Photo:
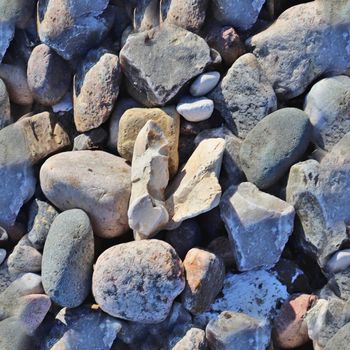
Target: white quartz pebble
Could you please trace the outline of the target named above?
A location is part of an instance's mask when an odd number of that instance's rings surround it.
[[[207,98],[203,97],[190,97],[188,96],[181,99],[180,100],[176,108],[178,113],[184,117],[187,121],[194,122],[198,122],[206,120],[212,115],[214,109],[214,105],[213,101]]]
[[[220,79],[220,73],[216,71],[214,71],[210,72],[204,73],[200,75],[195,79],[190,88],[190,92],[192,96],[196,96],[196,97],[205,95],[215,88],[215,87],[218,83]]]
[[[327,270],[330,272],[336,273],[342,271],[346,269],[350,266],[350,249],[346,249],[337,252],[331,257],[327,264]]]

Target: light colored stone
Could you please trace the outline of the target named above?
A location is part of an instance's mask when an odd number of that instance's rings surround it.
[[[12,123],[11,113],[10,108],[10,104],[9,97],[7,91],[6,86],[2,80],[0,78],[0,129],[1,129],[8,125]]]
[[[350,330],[350,323],[349,323],[345,325],[327,342],[327,343],[324,349],[325,350],[346,350],[349,348],[350,336],[349,338]]]
[[[169,172],[168,168],[169,150],[168,143],[162,131],[155,122],[149,120],[139,133],[135,141],[132,164],[131,175],[131,182],[132,184],[130,202],[128,211],[129,227],[134,230],[134,239],[140,239],[151,238],[168,222],[169,216],[164,203],[165,197],[164,192],[169,180]]]
[[[218,83],[220,79],[220,73],[216,71],[212,71],[210,72],[204,73],[198,76],[193,82],[190,88],[190,91],[191,95],[196,97],[205,95],[214,89]]]
[[[139,0],[135,2],[136,6],[134,10],[133,25],[135,30],[140,32],[149,30],[155,27],[159,26],[160,19],[159,12],[159,0]]]
[[[172,349],[173,350],[206,350],[208,349],[207,344],[205,333],[203,330],[196,328],[191,328],[182,339],[178,342],[176,344]]]
[[[181,98],[176,108],[178,113],[184,117],[187,121],[194,122],[198,122],[203,121],[209,119],[212,114],[214,110],[214,105],[213,101],[207,98],[203,97],[194,97],[186,96]]]
[[[61,153],[51,157],[41,166],[40,177],[41,186],[45,195],[55,206],[61,210],[66,210],[76,208],[82,209],[89,215],[93,228],[95,234],[101,237],[108,238],[119,236],[126,232],[128,229],[127,211],[131,188],[130,179],[130,166],[126,164],[125,160],[102,151],[75,151]]]
[[[179,161],[178,148],[180,129],[180,117],[174,107],[166,107],[161,109],[157,108],[152,108],[148,109],[144,108],[132,108],[127,110],[120,119],[118,134],[118,153],[124,158],[130,162],[132,159],[134,146],[137,135],[149,119],[156,122],[161,129],[169,144],[169,171],[171,176],[175,175],[177,171]]]
[[[266,193],[262,192],[254,185],[248,182],[244,182],[237,186],[231,186],[224,194],[220,204],[221,216],[224,222],[232,245],[237,267],[241,271],[245,271],[258,268],[271,268],[277,263],[290,236],[293,231],[294,219],[294,209],[292,206],[278,198]]]
[[[7,252],[6,250],[1,248],[0,251],[0,266],[4,261],[6,257],[7,253]]]
[[[335,253],[329,260],[326,266],[326,270],[330,272],[335,273],[345,270],[350,266],[350,249],[345,249]]]
[[[220,138],[216,139],[211,139],[203,140],[198,146],[186,164],[180,171],[168,187],[166,191],[166,207],[170,216],[170,220],[166,228],[173,229],[179,226],[184,220],[197,216],[210,210],[218,205],[221,197],[221,188],[218,179],[220,173],[223,154],[225,146],[225,141]]]

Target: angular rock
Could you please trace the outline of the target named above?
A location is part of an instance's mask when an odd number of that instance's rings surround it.
[[[185,286],[183,266],[174,249],[164,241],[154,240],[136,241],[117,245],[104,251],[98,258],[94,269],[92,290],[96,301],[104,311],[115,317],[136,322],[151,323],[157,323],[162,321],[168,316],[174,299],[181,293]]]
[[[219,184],[218,179],[220,172],[225,143],[224,139],[208,139],[201,142],[185,165],[177,175],[168,187],[166,191],[166,207],[168,211],[170,220],[165,229],[173,229],[179,226],[185,220],[197,216],[210,210],[218,205],[221,197],[221,188]]]
[[[135,2],[134,17],[133,25],[135,30],[140,32],[149,30],[155,27],[159,26],[159,0],[139,0]]]
[[[220,73],[216,71],[214,71],[210,72],[204,73],[200,75],[195,79],[190,88],[190,91],[191,95],[196,97],[205,95],[214,89],[218,83],[220,79]]]
[[[225,268],[222,260],[214,254],[210,252],[196,248],[192,248],[187,254],[183,262],[186,275],[186,286],[182,294],[182,302],[185,308],[193,314],[196,314],[206,310],[212,303],[222,288],[225,275]]]
[[[221,114],[231,131],[239,137],[244,138],[251,129],[262,119],[277,108],[277,99],[273,89],[264,72],[254,55],[249,53],[238,58],[233,64],[217,87],[207,96],[214,101],[215,107]]]
[[[330,258],[326,266],[326,270],[332,273],[335,273],[343,271],[347,269],[350,265],[350,249],[345,249],[337,252]]]
[[[0,78],[0,129],[1,129],[8,125],[12,123],[11,113],[10,108],[10,103],[9,98],[6,87],[3,81]]]
[[[88,216],[81,209],[72,209],[64,212],[58,215],[53,222],[50,229],[45,243],[42,260],[42,281],[45,292],[55,303],[64,307],[76,307],[82,304],[90,291],[91,285],[92,268],[94,259],[94,241],[92,228]]]
[[[151,120],[157,123],[161,129],[167,140],[169,145],[169,171],[171,176],[175,175],[177,171],[179,162],[178,149],[180,126],[180,117],[174,107],[166,107],[162,109],[156,108],[149,109],[141,108],[136,108],[128,109],[123,115],[119,122],[118,139],[118,153],[124,158],[130,162],[132,159],[134,146],[136,138],[141,129],[143,128],[147,121]]]
[[[333,275],[331,275],[329,279],[326,287],[328,287],[330,291],[331,291],[335,294],[334,295],[344,300],[349,300],[350,298],[350,270],[349,268],[345,270],[338,272]]]
[[[350,77],[344,76],[337,76],[323,79],[314,85],[306,97],[304,108],[305,112],[309,115],[313,128],[313,141],[320,147],[329,151],[346,133],[350,132],[350,122],[349,118],[350,110]]]
[[[327,342],[327,343],[324,349],[325,350],[344,350],[348,349],[350,340],[349,334],[350,332],[350,323],[349,323],[345,325]]]
[[[271,268],[277,263],[293,229],[295,212],[292,206],[276,197],[260,191],[251,183],[246,182],[236,186],[232,186],[224,193],[220,204],[221,216],[224,222],[232,245],[237,267],[239,271],[245,271],[257,268]]]
[[[207,98],[203,97],[194,97],[186,96],[181,98],[176,108],[178,113],[184,117],[187,121],[194,122],[198,122],[206,120],[210,118],[214,110],[214,105],[213,101]]]
[[[196,328],[191,328],[186,334],[180,341],[176,343],[172,350],[207,350],[208,348],[205,333],[203,330]]]
[[[234,348],[241,349],[248,349],[265,350],[270,342],[271,330],[268,324],[264,321],[259,320],[255,318],[242,313],[230,311],[224,311],[219,315],[217,319],[214,319],[209,322],[206,328],[206,336],[211,350],[230,350]]]
[[[126,164],[125,160],[102,151],[76,151],[61,153],[51,157],[41,166],[40,177],[41,188],[48,200],[61,210],[66,210],[76,208],[82,209],[89,215],[95,234],[100,237],[109,238],[115,237],[125,233],[128,229],[127,211],[131,188],[130,179],[130,166]]]
[[[102,128],[93,129],[87,132],[81,134],[74,138],[73,149],[75,151],[88,150],[101,149],[105,143],[107,139],[108,135],[106,131],[101,127]]]
[[[141,130],[136,138],[134,147],[131,174],[132,187],[128,213],[128,220],[130,228],[134,230],[134,239],[145,239],[153,237],[169,220],[169,216],[164,204],[165,196],[164,192],[169,180],[169,172],[168,168],[169,150],[168,143],[160,127],[150,119]]]
[[[50,106],[54,105],[62,99],[70,87],[71,81],[71,75],[69,66],[57,53],[45,44],[37,45],[32,52],[28,62],[27,77],[28,85],[34,99],[41,104],[46,106]]]
[[[83,132],[96,128],[106,121],[109,117],[113,109],[114,105],[119,93],[119,86],[121,79],[121,73],[118,56],[107,52],[106,50],[91,50],[88,54],[78,69],[74,78],[74,119],[77,130]]]
[[[248,180],[253,183],[261,189],[265,189],[276,183],[289,169],[293,165],[302,157],[308,146],[311,138],[311,125],[307,115],[302,111],[295,108],[283,108],[269,115],[259,122],[246,136],[240,149],[240,160],[242,168]]]
[[[182,88],[193,78],[201,74],[212,61],[210,55],[210,50],[204,39],[184,29],[171,25],[158,27],[150,31],[137,34],[130,36],[120,53],[120,62],[123,72],[126,77],[130,94],[138,101],[147,106],[155,106],[164,105],[172,100],[180,93]],[[152,57],[152,60],[145,60],[145,57]],[[169,77],[169,71],[173,72]]]

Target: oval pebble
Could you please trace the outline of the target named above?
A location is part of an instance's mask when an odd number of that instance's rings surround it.
[[[214,109],[214,105],[213,101],[207,98],[203,97],[193,97],[185,96],[187,97],[181,98],[176,108],[178,113],[184,117],[187,121],[194,122],[198,122],[203,121],[209,119],[212,114]]]
[[[329,272],[336,273],[342,271],[346,269],[350,266],[350,249],[346,249],[337,252],[331,257],[327,264],[327,268],[326,268]]]
[[[218,83],[220,79],[220,73],[216,71],[212,71],[214,72],[210,72],[204,73],[200,75],[195,79],[190,88],[190,91],[191,95],[196,97],[205,95],[215,88],[215,87]]]

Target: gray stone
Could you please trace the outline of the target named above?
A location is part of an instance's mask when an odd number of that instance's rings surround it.
[[[313,141],[320,147],[329,151],[347,132],[350,132],[350,77],[344,76],[337,76],[323,79],[314,85],[306,97],[304,108],[305,112],[309,115],[313,128]]]
[[[172,350],[207,350],[208,348],[205,332],[203,330],[196,328],[191,328],[186,334],[180,341],[176,343]]]
[[[261,189],[265,189],[276,183],[289,169],[294,164],[303,156],[309,144],[311,137],[311,125],[307,115],[302,111],[295,108],[283,108],[269,115],[262,120],[249,132],[244,140],[240,149],[240,159],[242,168],[248,180],[256,185]]]
[[[43,253],[42,264],[42,276],[43,286],[46,293],[56,304],[67,307],[76,307],[82,304],[90,291],[91,285],[92,267],[94,259],[94,241],[92,228],[88,217],[81,209],[73,209],[64,212],[58,215],[53,222],[46,240]]]
[[[129,36],[127,41],[120,53],[120,62],[123,72],[126,77],[130,94],[138,101],[147,106],[155,106],[164,105],[174,99],[181,91],[185,84],[198,75],[202,73],[205,69],[212,61],[210,55],[210,50],[204,39],[184,29],[171,25],[166,25],[149,31]],[[145,60],[145,57],[152,57],[152,60]],[[173,72],[169,77],[169,71]]]
[[[0,78],[0,129],[1,129],[8,125],[12,123],[11,113],[10,108],[10,103],[9,98],[6,87],[3,81]]]
[[[214,101],[215,107],[221,114],[231,131],[239,137],[244,138],[251,129],[262,119],[277,108],[277,99],[273,89],[264,72],[254,55],[249,53],[238,58],[233,64],[217,87],[207,96]]]
[[[271,268],[277,263],[287,242],[289,237],[293,231],[294,219],[295,212],[292,206],[278,198],[260,191],[257,187],[250,183],[246,182],[236,186],[232,186],[224,193],[220,204],[221,216],[225,224],[232,245],[237,267],[241,271],[245,271],[257,268]]]
[[[0,265],[3,263],[6,258],[7,252],[5,249],[0,248]]]
[[[330,258],[327,264],[326,269],[328,271],[332,273],[335,273],[343,271],[347,269],[350,265],[350,249],[345,249],[337,252]]]
[[[244,349],[265,350],[270,343],[271,329],[267,323],[242,313],[228,311],[224,311],[219,315],[217,319],[214,319],[209,322],[206,328],[206,335],[209,345],[212,350],[230,350],[234,348],[239,349]]]
[[[140,32],[148,30],[158,26],[160,18],[159,17],[159,0],[139,0],[135,2],[134,17],[133,25],[135,30]]]
[[[190,92],[192,96],[203,96],[205,95],[214,89],[218,83],[220,79],[220,73],[216,71],[212,71],[210,72],[204,73],[198,76],[193,82],[190,88]]]
[[[346,269],[345,271],[341,271],[336,273],[333,274],[335,275],[330,275],[327,285],[327,286],[334,294],[336,296],[344,300],[350,300],[350,269]]]
[[[214,110],[214,105],[213,101],[207,98],[203,97],[196,97],[184,96],[179,101],[176,108],[178,113],[184,117],[187,121],[194,122],[198,122],[206,120],[210,118]]]
[[[348,323],[341,328],[327,343],[324,349],[325,350],[346,350],[349,348],[350,336],[350,323]]]
[[[93,129],[87,132],[81,134],[74,138],[73,150],[75,151],[88,150],[98,149],[102,148],[102,147],[107,139],[108,135],[106,131],[101,127],[102,128]]]
[[[168,316],[174,299],[181,293],[185,286],[183,266],[174,249],[168,244],[162,241],[151,239],[119,244],[108,249],[99,256],[94,269],[92,290],[96,301],[104,311],[113,316],[136,322],[151,323],[157,323],[162,321]]]

